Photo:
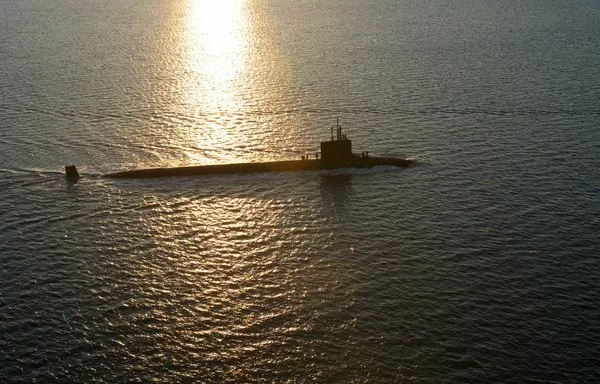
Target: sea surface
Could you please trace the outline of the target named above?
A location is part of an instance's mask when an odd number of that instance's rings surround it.
[[[129,383],[599,383],[600,375],[600,2],[593,0],[464,0],[219,0],[0,0],[0,382]],[[416,158],[419,164],[407,169],[388,168],[127,181],[100,178],[103,173],[146,167],[296,159],[319,150],[319,141],[328,139],[337,117],[357,152]],[[76,184],[65,181],[63,166],[76,163],[82,177]]]

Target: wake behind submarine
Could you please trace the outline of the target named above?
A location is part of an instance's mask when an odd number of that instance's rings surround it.
[[[315,153],[315,158],[311,159],[307,156],[302,156],[302,160],[294,160],[229,164],[158,168],[138,169],[106,174],[101,176],[107,178],[136,179],[184,176],[193,176],[274,172],[284,172],[314,170],[326,170],[342,168],[370,168],[376,166],[392,166],[405,168],[414,164],[416,160],[405,158],[383,157],[370,156],[368,152],[363,152],[359,155],[352,153],[352,141],[343,132],[338,120],[335,127],[336,131],[335,139],[333,134],[334,127],[331,128],[331,140],[320,142],[320,153]],[[79,177],[75,166],[66,166],[67,179],[75,179]]]

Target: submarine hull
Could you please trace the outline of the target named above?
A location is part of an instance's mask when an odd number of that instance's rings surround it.
[[[349,161],[339,162],[328,162],[321,159],[311,159],[267,162],[245,163],[213,165],[193,166],[165,168],[153,168],[133,170],[107,174],[102,176],[107,178],[136,179],[170,177],[216,175],[235,174],[263,173],[270,172],[285,172],[315,170],[321,170],[343,168],[368,168],[376,166],[384,166],[407,167],[413,164],[415,160],[398,158],[382,157],[362,157],[356,156]]]

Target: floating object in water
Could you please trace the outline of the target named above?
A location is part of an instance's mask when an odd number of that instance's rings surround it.
[[[131,170],[102,175],[107,178],[152,178],[182,176],[219,175],[224,174],[241,174],[271,172],[283,172],[313,170],[324,170],[342,168],[368,168],[376,166],[384,166],[407,167],[413,164],[415,160],[403,158],[369,156],[369,152],[363,152],[359,155],[352,153],[352,143],[343,132],[338,120],[336,127],[336,138],[331,127],[331,140],[321,142],[320,147],[321,151],[314,154],[313,159],[303,155],[301,160],[293,160],[266,162],[227,164],[161,168],[154,168]]]
[[[66,179],[70,181],[76,182],[79,178],[79,175],[77,169],[75,165],[71,165],[69,166],[65,166],[66,175]]]

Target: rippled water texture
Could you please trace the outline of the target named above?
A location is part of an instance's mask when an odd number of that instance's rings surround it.
[[[0,6],[0,362],[0,382],[189,382],[224,383],[279,382],[388,383],[536,382],[579,383],[600,381],[599,239],[600,227],[600,88],[599,3],[592,1],[464,2],[235,0],[123,1],[4,1]],[[100,178],[101,173],[133,168],[298,158],[317,149],[339,116],[357,152],[416,157],[419,165],[408,169],[384,168],[119,182]],[[62,173],[64,164],[76,164],[83,176],[77,184],[67,184]]]

